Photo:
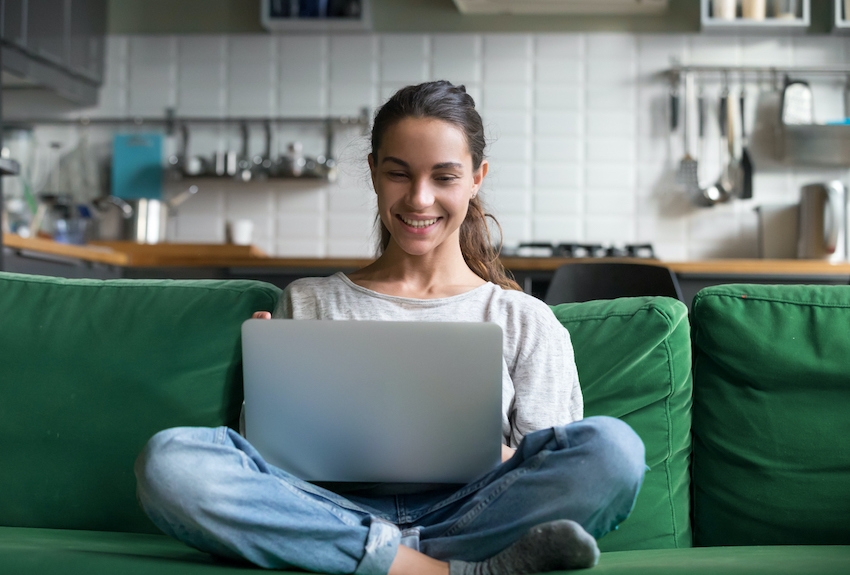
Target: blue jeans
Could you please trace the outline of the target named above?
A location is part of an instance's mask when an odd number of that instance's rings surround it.
[[[174,428],[157,433],[149,442],[136,462],[137,492],[142,507],[154,523],[167,534],[191,546],[214,555],[248,561],[266,568],[296,568],[327,573],[386,574],[401,543],[439,560],[457,559],[475,561],[490,557],[511,544],[533,526],[557,519],[573,519],[598,539],[624,520],[632,509],[646,469],[643,443],[628,425],[610,417],[593,417],[561,427],[551,428],[528,434],[511,459],[466,486],[453,486],[416,494],[366,497],[348,494],[344,496],[301,480],[265,462],[244,438],[229,428]]]

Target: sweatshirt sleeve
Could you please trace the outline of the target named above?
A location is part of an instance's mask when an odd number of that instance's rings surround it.
[[[583,418],[583,399],[574,358],[574,354],[569,332],[564,328],[548,308],[539,308],[523,319],[517,359],[512,377],[515,391],[514,401],[510,415],[511,431],[511,446],[516,447],[527,433],[549,427],[565,425]]]

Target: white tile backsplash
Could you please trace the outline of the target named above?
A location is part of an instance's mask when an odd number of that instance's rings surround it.
[[[502,162],[510,162],[530,160],[532,151],[531,140],[529,137],[504,135],[497,137],[494,133],[491,138],[488,155],[492,160]]]
[[[535,90],[534,106],[538,110],[580,110],[584,103],[583,95],[580,89],[573,86],[547,85],[538,85]],[[589,98],[600,95],[596,92],[588,93]]]
[[[845,38],[820,36],[806,36],[793,38],[793,53],[792,64],[796,66],[808,66],[839,65],[844,63],[845,55],[843,47],[846,43]]]
[[[483,122],[490,138],[499,138],[503,136],[514,136],[519,135],[524,136],[531,133],[531,117],[529,113],[525,112],[494,112],[487,113],[486,119]]]
[[[583,61],[557,58],[540,58],[535,63],[535,82],[539,84],[561,84],[569,86],[577,86],[581,84],[584,72],[584,68]]]
[[[323,219],[319,214],[297,213],[290,213],[288,214],[278,214],[276,218],[276,237],[282,240],[303,240],[308,239],[319,240],[323,237],[325,228]]]
[[[598,163],[609,162],[629,162],[634,160],[635,154],[635,144],[631,139],[615,138],[610,137],[602,138],[587,138],[586,152],[585,156],[588,162]]]
[[[638,44],[638,40],[635,35],[631,35],[612,33],[599,33],[587,35],[586,46],[586,50],[587,58],[593,60],[603,59],[618,60],[631,60],[636,52]]]
[[[579,163],[583,158],[582,141],[576,137],[544,136],[540,135],[534,139],[534,158],[539,161],[548,162],[570,162]]]
[[[589,215],[626,215],[630,216],[634,214],[636,210],[636,197],[634,193],[630,192],[614,191],[592,190],[588,192],[586,200],[586,213]]]
[[[586,174],[586,185],[588,189],[608,190],[609,189],[632,189],[635,183],[635,170],[633,164],[620,164],[613,161],[602,163],[587,163],[585,172]]]
[[[482,197],[486,203],[487,209],[498,214],[525,214],[529,212],[531,208],[529,201],[530,199],[528,192],[520,189],[514,189],[503,186],[494,188],[488,187],[483,193]]]
[[[589,60],[586,69],[586,81],[588,86],[595,86],[606,87],[611,90],[625,86],[634,85],[636,73],[636,63],[633,53],[616,59],[612,58]]]
[[[372,84],[378,80],[377,76],[378,62],[377,55],[378,37],[370,35],[359,35],[355,36],[341,35],[339,36],[331,36],[329,60],[330,64],[330,81],[340,90],[345,90],[345,84]]]
[[[529,59],[532,53],[532,36],[527,34],[485,34],[483,40],[483,54],[485,59],[489,59],[493,58],[497,59],[516,58]]]
[[[584,196],[581,192],[561,190],[552,191],[550,190],[536,190],[533,196],[533,212],[542,214],[579,215],[583,212]]]
[[[386,35],[381,37],[380,46],[380,81],[399,83],[403,85],[420,83],[426,80],[428,73],[429,40],[427,36],[419,35]]]
[[[545,58],[563,61],[579,61],[584,56],[585,36],[581,34],[540,34],[535,37],[536,55],[539,58]]]
[[[430,78],[436,80],[445,80],[461,84],[478,84],[481,80],[481,53],[482,39],[479,35],[465,34],[440,34],[431,36],[431,63]]]
[[[530,108],[531,100],[531,89],[526,83],[514,84],[505,84],[485,84],[483,87],[483,96],[481,102],[482,108],[493,111],[518,110],[526,110]]]
[[[570,243],[580,241],[582,222],[580,218],[576,217],[557,215],[538,215],[533,218],[533,234],[532,238],[535,240],[559,243]]]
[[[581,184],[581,171],[578,164],[536,164],[534,170],[534,180],[535,188],[554,189],[577,189]]]
[[[683,151],[681,132],[669,135],[669,86],[662,74],[674,59],[691,64],[811,66],[850,63],[850,36],[749,36],[694,34],[569,33],[315,34],[109,36],[107,40],[106,76],[99,105],[84,112],[92,116],[161,115],[170,106],[183,116],[296,116],[355,115],[365,106],[371,110],[400,87],[430,79],[444,79],[465,84],[483,117],[491,165],[482,196],[500,220],[507,246],[523,241],[651,242],[661,258],[753,257],[756,249],[756,205],[797,201],[800,185],[848,176],[846,170],[790,169],[766,157],[757,162],[754,200],[702,209],[689,203],[675,177]],[[201,192],[178,209],[171,231],[174,240],[197,242],[223,242],[225,221],[241,217],[253,220],[256,244],[277,256],[373,256],[375,197],[364,160],[369,151],[368,139],[359,128],[337,129],[333,153],[341,163],[338,183],[288,181],[203,183]],[[818,120],[835,119],[843,114],[842,80],[810,78]],[[240,145],[239,127],[199,126],[191,131],[192,152],[201,154]],[[710,105],[707,143],[700,164],[705,179],[718,175],[716,107],[719,79],[704,83]],[[281,124],[275,131],[275,150],[282,151],[289,141],[301,141],[309,155],[325,151],[321,128]],[[747,85],[749,123],[755,118],[757,93],[766,103],[765,80],[760,84]],[[261,151],[263,130],[251,127],[251,151]]]
[[[583,115],[579,112],[560,112],[536,111],[534,122],[536,134],[547,136],[579,136],[583,135],[582,124]]]
[[[516,57],[502,58],[484,58],[483,75],[483,80],[485,84],[496,84],[500,83],[523,84],[530,82],[532,69],[529,59]]]

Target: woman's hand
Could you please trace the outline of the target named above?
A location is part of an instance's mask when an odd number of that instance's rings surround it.
[[[254,312],[252,316],[252,319],[271,319],[271,313],[267,311],[257,311],[259,312]]]
[[[507,461],[512,458],[516,451],[515,449],[502,444],[501,457],[503,463]]]

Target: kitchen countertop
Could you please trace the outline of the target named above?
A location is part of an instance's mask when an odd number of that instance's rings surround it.
[[[25,238],[12,234],[3,234],[3,246],[24,251],[29,251],[123,267],[196,267],[239,268],[283,268],[314,269],[329,268],[355,269],[371,263],[371,258],[292,258],[268,257],[258,247],[217,244],[163,244],[149,245],[130,242],[96,242],[82,246],[63,244],[40,238]],[[812,260],[727,259],[676,262],[629,258],[610,258],[578,259],[543,257],[503,257],[502,261],[509,270],[529,272],[538,271],[543,272],[552,271],[561,265],[577,261],[596,263],[624,261],[654,264],[667,267],[679,275],[739,275],[743,276],[800,275],[812,276],[850,275],[850,262],[832,264],[826,261]]]

